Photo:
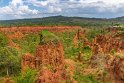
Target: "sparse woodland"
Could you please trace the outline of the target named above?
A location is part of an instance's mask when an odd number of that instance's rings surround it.
[[[92,28],[84,28],[76,26],[56,26],[48,27],[42,26],[36,27],[29,27],[25,26],[27,27],[18,27],[4,28],[0,28],[0,83],[124,83],[124,27],[120,27]]]

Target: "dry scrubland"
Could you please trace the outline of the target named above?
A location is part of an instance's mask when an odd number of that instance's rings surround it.
[[[82,28],[77,26],[73,27],[67,26],[55,26],[53,27],[20,27],[4,28],[0,28],[0,44],[1,48],[0,53],[0,77],[0,82],[3,83],[124,83],[124,55],[123,57],[124,51],[124,32],[122,27],[114,27],[101,29],[93,28]]]

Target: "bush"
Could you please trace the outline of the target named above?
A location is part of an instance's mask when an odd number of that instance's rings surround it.
[[[33,33],[30,33],[28,34],[22,38],[18,40],[13,40],[15,43],[19,44],[20,48],[21,47],[23,53],[29,52],[30,53],[35,53],[36,47],[36,46],[39,42],[39,36],[37,34]]]
[[[25,72],[22,73],[18,76],[14,78],[15,83],[35,83],[36,71],[28,68]]]
[[[90,74],[86,75],[83,74],[82,71],[85,66],[82,64],[78,65],[80,64],[76,65],[76,67],[73,78],[79,83],[99,83],[99,82],[94,76]]]
[[[0,74],[1,76],[8,75],[17,74],[20,70],[20,59],[18,55],[18,51],[16,49],[9,47],[1,47],[0,50],[0,72],[1,70]]]
[[[2,47],[6,46],[8,42],[7,41],[7,37],[6,39],[5,35],[3,35],[0,31],[0,47]]]

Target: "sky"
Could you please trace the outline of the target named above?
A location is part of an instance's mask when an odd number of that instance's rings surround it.
[[[27,18],[38,18],[52,16],[60,15],[67,16],[87,17],[94,18],[92,17],[99,18],[112,18],[117,17],[124,16],[124,0],[0,0],[0,20],[20,19]]]

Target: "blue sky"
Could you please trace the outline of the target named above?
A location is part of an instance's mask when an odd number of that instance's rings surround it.
[[[29,18],[35,18],[51,16],[59,15],[68,16],[72,16],[87,17],[106,18],[110,18],[124,16],[124,0],[0,0],[0,20],[18,19]]]

